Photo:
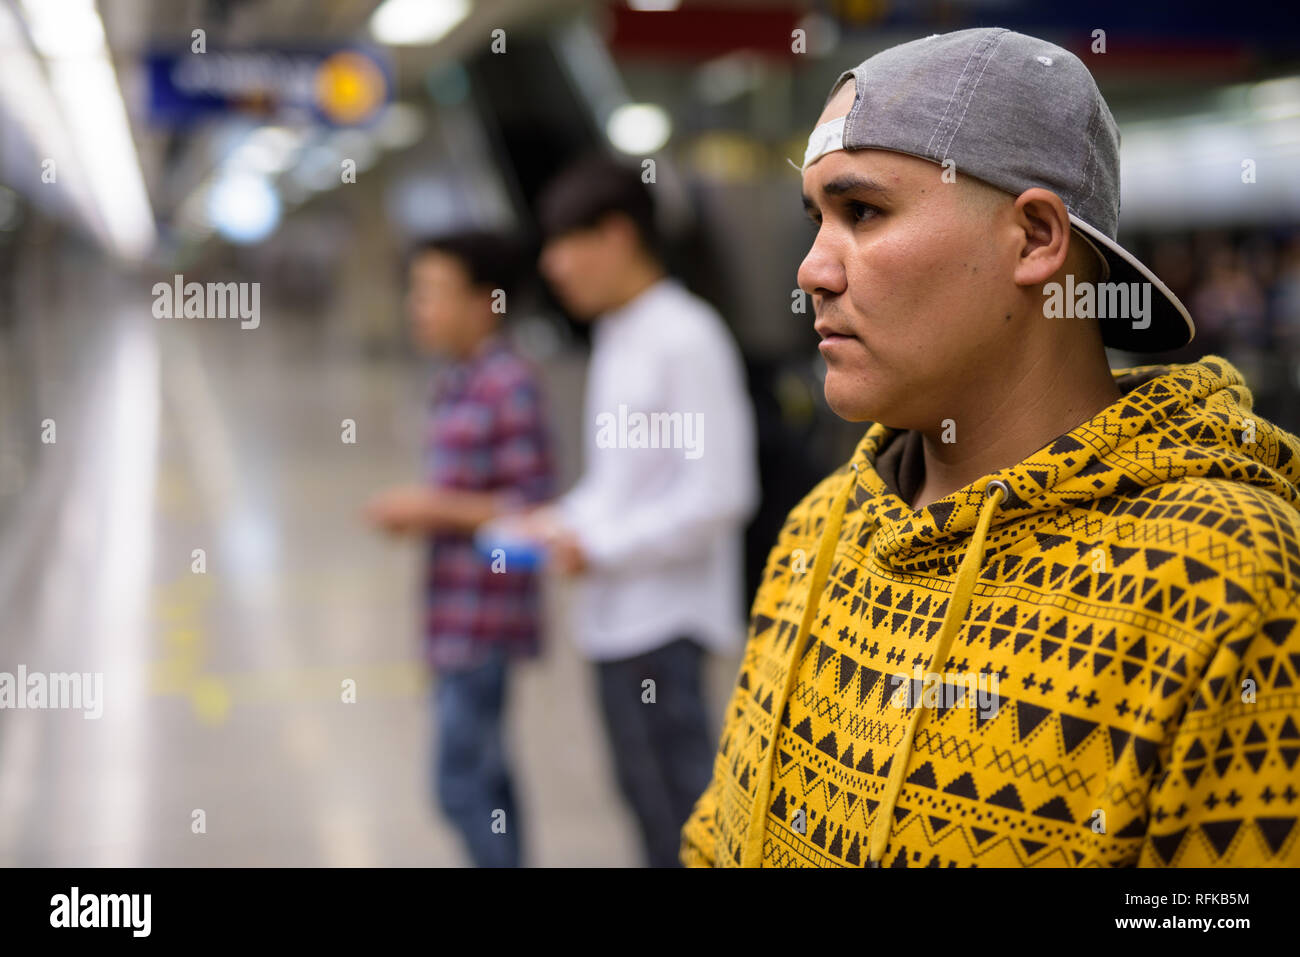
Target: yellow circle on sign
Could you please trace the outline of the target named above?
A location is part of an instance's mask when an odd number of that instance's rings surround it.
[[[356,124],[373,115],[386,98],[387,84],[384,74],[375,62],[366,56],[350,51],[343,51],[330,56],[321,64],[316,80],[316,96],[319,107],[331,121],[340,124]]]

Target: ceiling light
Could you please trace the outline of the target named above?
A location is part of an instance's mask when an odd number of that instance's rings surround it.
[[[386,0],[372,14],[369,24],[372,35],[381,43],[392,45],[432,45],[441,39],[468,15],[470,9],[467,0]]]
[[[667,112],[655,104],[625,104],[612,111],[606,124],[606,133],[612,145],[622,152],[632,155],[643,155],[655,152],[664,146],[670,137],[671,123]]]

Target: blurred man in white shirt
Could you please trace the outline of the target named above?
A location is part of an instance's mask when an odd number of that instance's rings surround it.
[[[701,681],[703,651],[738,652],[744,639],[743,528],[759,502],[754,427],[739,350],[715,309],[668,275],[659,256],[652,199],[637,170],[603,158],[591,158],[561,174],[542,194],[538,210],[545,241],[539,266],[554,291],[575,319],[594,322],[583,424],[585,471],[575,487],[549,511],[561,530],[553,541],[552,558],[564,572],[579,576],[573,620],[578,646],[596,666],[604,715],[620,787],[637,819],[650,866],[676,866],[680,829],[711,774],[716,742],[706,717]]]

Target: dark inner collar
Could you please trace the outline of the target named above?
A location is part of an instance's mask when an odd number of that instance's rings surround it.
[[[924,478],[924,463],[921,433],[909,430],[893,434],[887,445],[876,457],[876,470],[888,490],[910,505],[919,490]]]
[[[922,434],[916,431],[908,430],[893,433],[885,446],[877,455],[875,464],[877,472],[887,489],[910,506],[924,481],[924,462]],[[1126,394],[1169,371],[1167,367],[1154,367],[1137,372],[1131,372],[1115,378],[1122,393]]]

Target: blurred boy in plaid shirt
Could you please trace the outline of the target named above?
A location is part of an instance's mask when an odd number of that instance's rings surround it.
[[[508,665],[512,659],[535,657],[539,651],[540,600],[538,575],[530,568],[513,567],[475,549],[474,531],[485,522],[552,496],[553,473],[545,413],[535,371],[510,348],[499,326],[501,307],[521,259],[504,237],[470,233],[425,242],[415,251],[410,264],[409,312],[418,346],[451,360],[435,384],[427,437],[427,483],[388,491],[367,505],[368,518],[390,533],[428,535],[430,544],[424,621],[427,659],[436,676],[434,696],[437,730],[434,771],[438,804],[459,831],[475,866],[518,866],[520,857],[519,817],[504,748],[503,717]]]

